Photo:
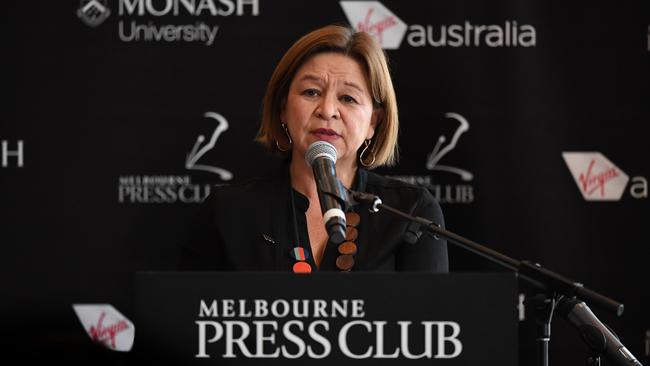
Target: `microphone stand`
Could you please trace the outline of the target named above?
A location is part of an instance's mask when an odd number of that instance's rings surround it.
[[[455,244],[512,271],[544,293],[533,297],[527,304],[537,307],[537,322],[538,366],[548,366],[548,356],[550,336],[550,325],[554,311],[558,305],[564,310],[559,313],[580,330],[583,340],[594,353],[586,362],[591,365],[599,364],[599,358],[601,354],[619,365],[642,366],[640,362],[618,341],[586,306],[585,302],[592,303],[621,317],[624,305],[608,297],[586,288],[581,284],[542,267],[540,264],[523,260],[517,260],[445,229],[427,219],[412,216],[382,203],[380,197],[367,193],[348,190],[348,198],[339,197],[333,192],[326,192],[344,203],[346,208],[363,203],[369,205],[369,211],[375,213],[382,209],[413,223],[437,237],[442,237]],[[605,352],[608,338],[610,342],[610,352]],[[590,332],[584,332],[585,323]],[[618,348],[612,348],[611,342]],[[575,313],[574,308],[581,308]],[[549,299],[546,294],[552,294]],[[584,302],[578,302],[576,297]]]

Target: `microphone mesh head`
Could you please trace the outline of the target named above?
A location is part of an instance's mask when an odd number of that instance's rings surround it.
[[[320,157],[324,157],[336,162],[337,158],[337,152],[335,147],[331,144],[325,141],[316,141],[310,145],[305,155],[305,159],[310,167],[316,159]]]

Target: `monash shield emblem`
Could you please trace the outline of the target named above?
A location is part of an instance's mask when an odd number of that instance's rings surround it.
[[[110,14],[110,10],[107,6],[107,0],[80,0],[80,6],[77,12],[78,17],[88,25],[92,27],[96,27],[102,23],[108,18]]]

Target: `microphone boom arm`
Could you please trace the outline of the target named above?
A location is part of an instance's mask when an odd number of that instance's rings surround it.
[[[508,269],[515,271],[521,277],[540,289],[550,292],[558,293],[570,297],[578,297],[584,300],[589,301],[619,316],[623,313],[624,305],[596,292],[586,288],[580,283],[571,280],[547,269],[536,263],[517,260],[443,228],[429,220],[419,217],[412,216],[382,203],[380,198],[372,194],[349,191],[350,196],[354,199],[353,204],[364,203],[371,205],[370,212],[376,212],[382,209],[407,220],[418,224],[431,233],[444,238],[459,246]]]
[[[413,216],[382,203],[378,196],[363,192],[357,192],[348,189],[348,201],[347,206],[352,206],[360,204],[370,205],[369,211],[374,213],[382,209],[411,222],[416,224],[435,236],[443,237],[457,246],[474,253],[516,273],[520,277],[544,292],[559,295],[564,299],[560,301],[572,301],[576,298],[592,303],[621,317],[625,305],[604,295],[584,287],[581,283],[573,281],[550,270],[543,268],[540,264],[522,260],[517,260],[443,228],[429,220],[419,217]],[[604,354],[611,360],[621,365],[627,365],[642,366],[626,348],[622,347],[625,352],[623,356],[608,353]],[[593,324],[603,324],[589,311],[592,316],[588,317]],[[574,322],[565,315],[561,314],[568,320]],[[586,342],[589,347],[593,349],[590,343]]]

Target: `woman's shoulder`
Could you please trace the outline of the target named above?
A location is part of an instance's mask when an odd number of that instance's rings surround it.
[[[285,177],[288,173],[287,167],[281,162],[272,161],[266,168],[255,175],[243,178],[233,182],[224,183],[213,186],[210,195],[210,199],[221,201],[234,201],[235,203],[239,201],[253,199],[275,193],[278,188],[289,177]]]
[[[219,184],[212,187],[207,201],[218,202],[222,205],[229,203],[235,204],[251,200],[253,200],[266,195],[273,191],[274,180],[270,177],[257,177],[253,178],[249,178],[238,182]]]
[[[371,172],[367,172],[367,180],[366,189],[368,192],[376,195],[387,205],[415,216],[423,217],[440,225],[444,226],[444,221],[442,209],[438,202],[427,188],[422,186],[387,177]]]
[[[366,186],[370,189],[374,190],[393,191],[402,194],[406,194],[433,200],[433,197],[427,188],[397,179],[384,176],[370,171],[366,171],[367,177],[367,181]]]

